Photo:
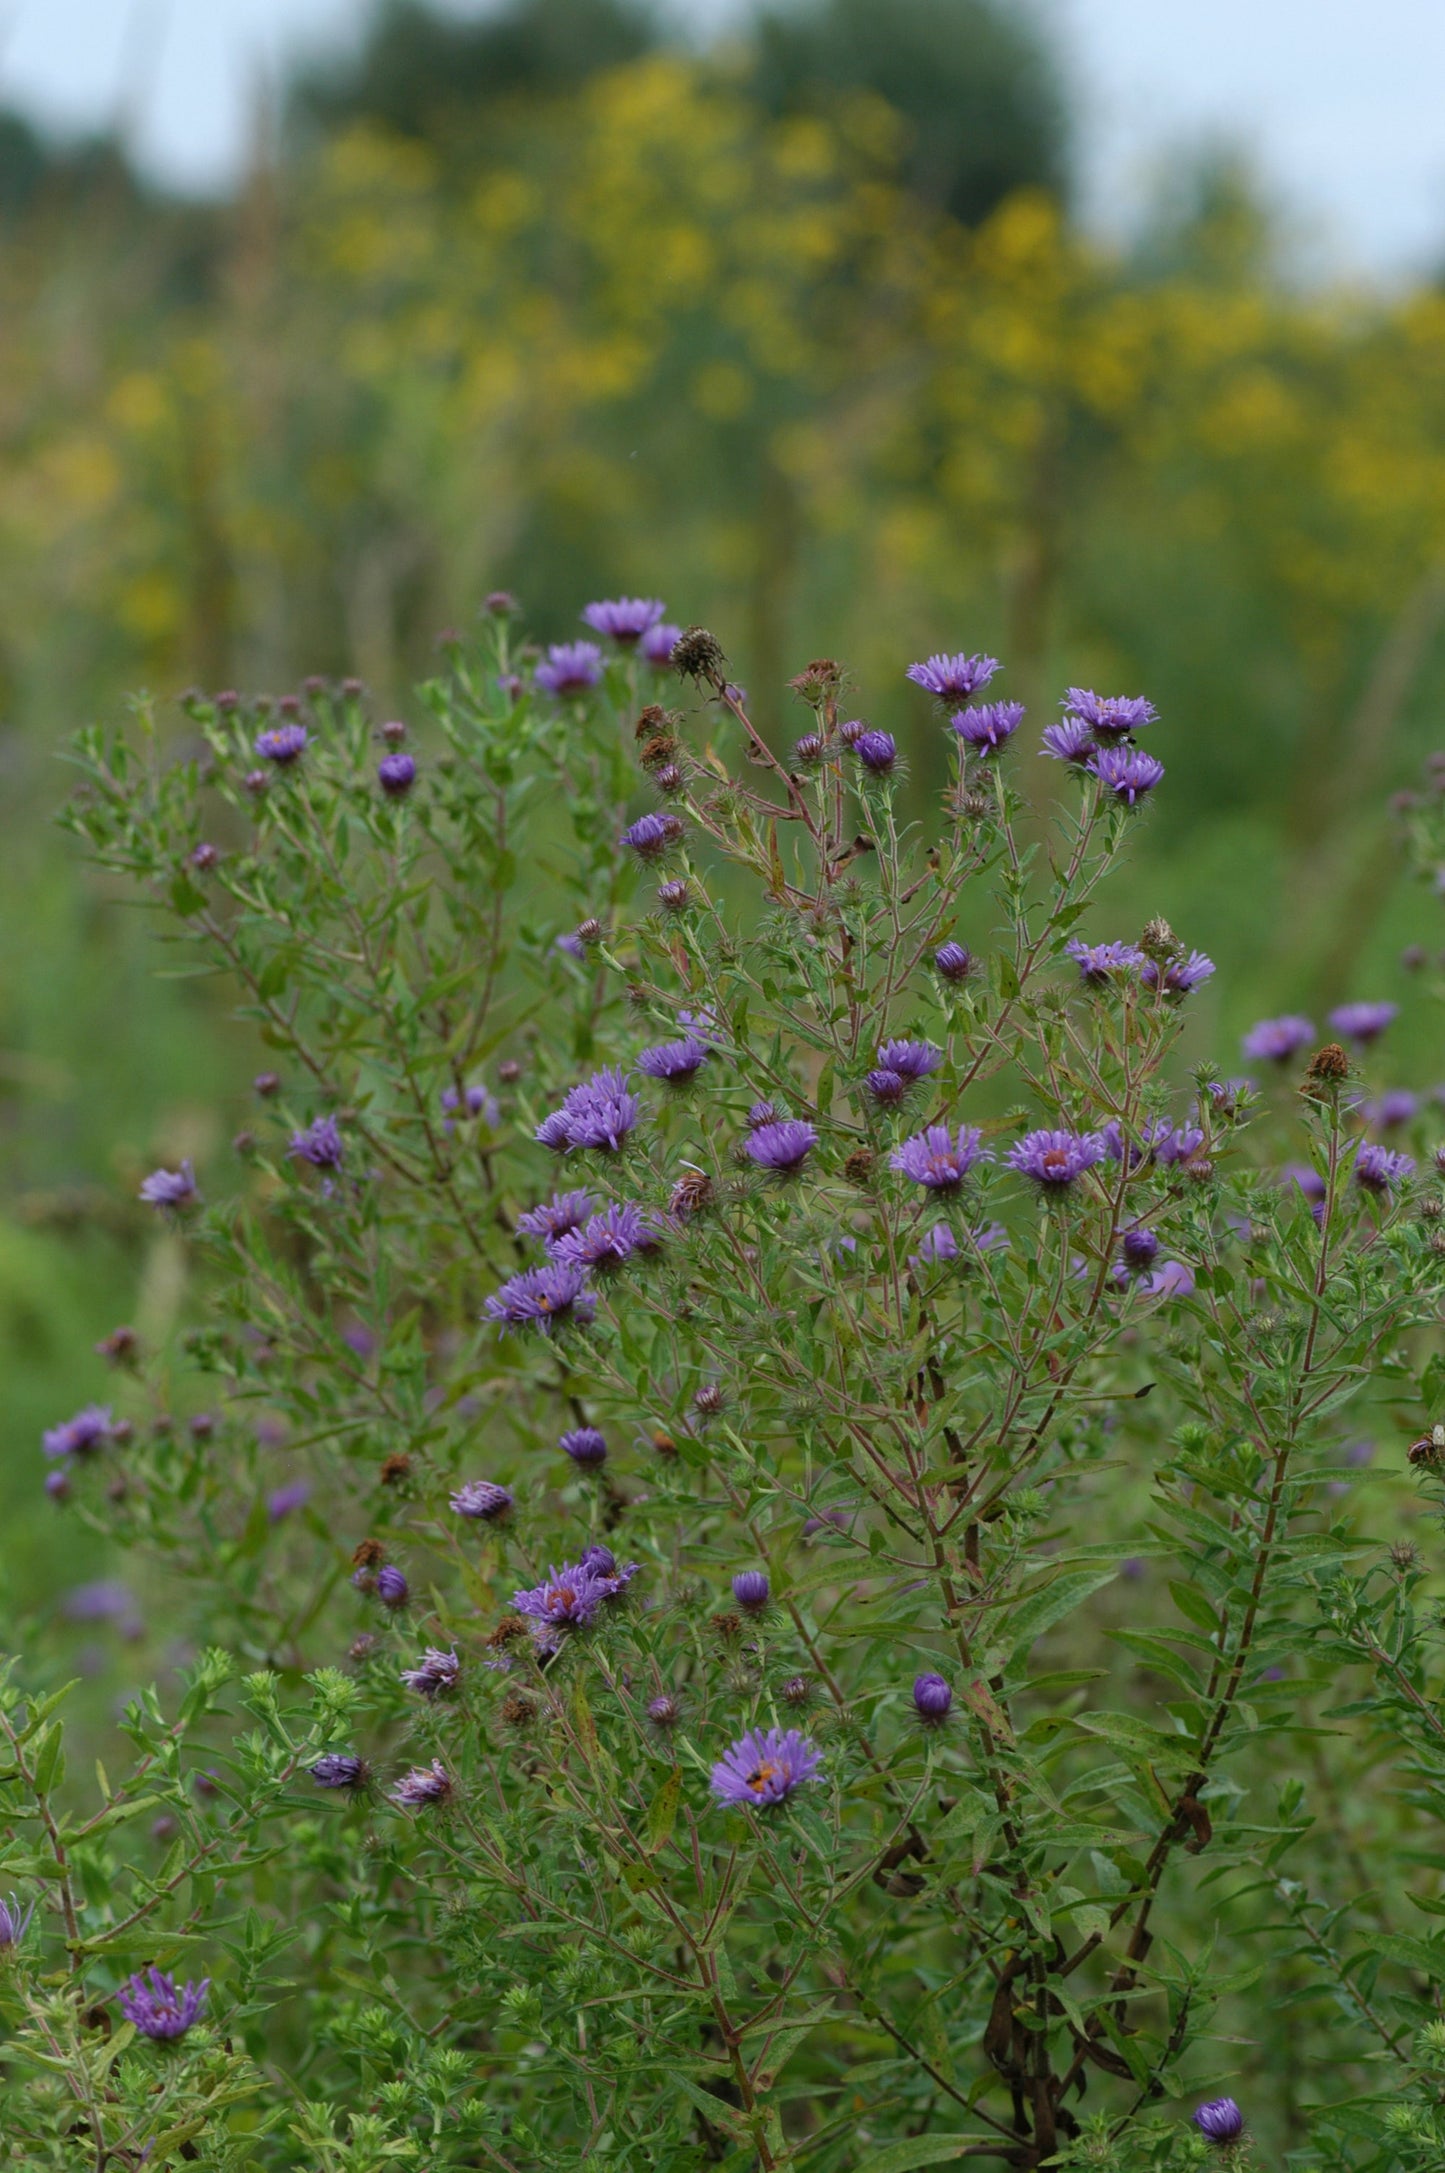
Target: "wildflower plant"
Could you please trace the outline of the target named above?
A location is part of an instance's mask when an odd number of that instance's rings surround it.
[[[1179,1056],[1212,964],[1165,928],[1096,928],[1095,893],[1167,780],[1168,728],[1146,701],[1072,690],[1042,742],[1009,702],[960,712],[1000,667],[967,651],[912,666],[915,739],[839,719],[843,673],[820,659],[793,683],[813,715],[806,754],[784,760],[756,728],[715,637],[625,598],[584,614],[599,639],[519,653],[510,599],[424,690],[405,790],[383,776],[362,692],[316,685],[284,729],[266,705],[191,699],[179,752],[143,707],[133,734],[88,733],[70,826],[230,988],[266,1053],[243,1139],[158,1202],[195,1261],[192,1326],[173,1349],[128,1349],[111,1407],[58,1418],[36,1466],[62,1476],[59,1508],[134,1552],[202,1659],[128,1708],[129,1769],[65,1780],[59,1698],[39,1662],[13,1663],[4,1702],[6,2132],[27,2163],[236,2165],[902,2169],[959,2157],[1013,2167],[1193,2168],[1294,2120],[1298,2166],[1414,2166],[1445,2124],[1436,2013],[1445,1748],[1418,1600],[1427,1567],[1373,1550],[1338,1476],[1365,1409],[1399,1434],[1395,1503],[1439,1494],[1441,1203],[1406,1151],[1366,1140],[1349,1054],[1331,1043],[1260,1097]],[[1350,1790],[1378,1759],[1381,1818],[1419,1869],[1390,1886],[1349,1824]],[[907,770],[925,733],[953,764],[940,802],[916,805]],[[159,1869],[144,1839],[158,1808],[173,1837]],[[1046,834],[1024,798],[1030,779],[1054,791]],[[1295,1019],[1257,1049],[1282,1063]]]

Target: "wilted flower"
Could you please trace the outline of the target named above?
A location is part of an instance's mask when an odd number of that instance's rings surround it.
[[[1399,1006],[1391,1002],[1377,1001],[1350,1002],[1331,1010],[1328,1023],[1338,1034],[1361,1045],[1370,1044],[1386,1030],[1398,1013]]]
[[[536,667],[535,682],[556,697],[582,693],[598,684],[602,676],[602,653],[595,643],[583,640],[565,644],[554,644],[549,647],[546,659]]]
[[[486,1316],[504,1325],[520,1326],[534,1324],[549,1333],[553,1326],[571,1322],[585,1325],[595,1317],[596,1300],[588,1288],[586,1270],[565,1262],[555,1261],[546,1266],[525,1271],[510,1279],[485,1301]]]
[[[605,1438],[599,1429],[587,1425],[564,1433],[560,1438],[559,1445],[572,1461],[582,1467],[599,1468],[607,1459],[608,1451]]]
[[[927,1723],[937,1723],[946,1717],[952,1705],[953,1695],[951,1687],[945,1678],[936,1672],[924,1672],[916,1678],[913,1688],[913,1701],[919,1717]]]
[[[367,1762],[355,1755],[335,1752],[322,1754],[310,1769],[312,1780],[321,1788],[355,1790],[364,1786],[369,1774]]]
[[[299,722],[290,722],[261,732],[255,743],[255,753],[280,767],[286,767],[297,761],[308,745],[309,734],[306,726]]]
[[[1025,715],[1024,707],[1021,703],[1005,701],[970,707],[955,713],[950,720],[951,727],[962,741],[984,753],[996,752],[1017,731]]]
[[[678,1083],[691,1080],[710,1053],[707,1045],[695,1036],[690,1035],[682,1039],[641,1050],[637,1060],[639,1070],[649,1077],[669,1083]]]
[[[338,1171],[344,1162],[344,1144],[338,1125],[332,1116],[317,1117],[304,1131],[293,1135],[288,1148],[289,1155],[324,1171]]]
[[[1243,1036],[1241,1045],[1243,1054],[1250,1060],[1285,1063],[1314,1039],[1316,1029],[1311,1021],[1300,1015],[1284,1015],[1260,1021]]]
[[[615,600],[595,602],[584,607],[581,617],[594,631],[612,639],[622,646],[632,646],[663,620],[666,606],[661,600],[623,597]]]
[[[1108,791],[1112,792],[1116,799],[1132,807],[1160,783],[1165,773],[1163,764],[1154,757],[1140,750],[1119,746],[1106,746],[1096,750],[1088,766]]]
[[[417,772],[414,757],[403,751],[394,751],[384,756],[378,764],[377,777],[383,791],[390,798],[406,797],[414,784]]]
[[[1375,1195],[1384,1195],[1414,1174],[1415,1160],[1407,1154],[1393,1152],[1373,1142],[1364,1142],[1357,1149],[1354,1167],[1355,1182],[1362,1188]]]
[[[981,1145],[981,1131],[975,1127],[961,1126],[954,1136],[945,1125],[932,1125],[905,1142],[890,1156],[891,1167],[913,1182],[933,1191],[956,1190],[979,1161],[987,1159]]]
[[[593,1195],[583,1188],[563,1194],[554,1194],[550,1200],[518,1216],[516,1227],[520,1234],[539,1239],[550,1249],[558,1239],[581,1225],[595,1212],[597,1203]]]
[[[1136,972],[1146,964],[1144,954],[1136,946],[1117,941],[1093,945],[1074,937],[1065,945],[1066,952],[1079,965],[1080,977],[1084,983],[1096,986],[1106,985],[1113,980]]]
[[[634,1254],[656,1251],[661,1243],[660,1234],[634,1202],[614,1203],[592,1218],[579,1230],[574,1230],[558,1239],[552,1249],[557,1260],[582,1268],[602,1271],[622,1264]]]
[[[455,1513],[467,1518],[485,1521],[496,1521],[506,1516],[514,1506],[514,1497],[508,1488],[486,1480],[473,1480],[462,1483],[450,1496],[450,1505]]]
[[[410,1689],[422,1696],[431,1699],[455,1689],[460,1675],[460,1661],[455,1649],[444,1651],[434,1648],[426,1648],[419,1664],[415,1668],[401,1671],[401,1680]]]
[[[1192,2116],[1193,2123],[1208,2140],[1220,2145],[1232,2143],[1242,2134],[1244,2126],[1243,2115],[1235,2100],[1226,2096],[1200,2105]]]
[[[118,2002],[125,2017],[144,2036],[160,2041],[180,2038],[197,2020],[208,1991],[210,1980],[190,1981],[178,1990],[173,1976],[153,1966],[146,1971],[135,1973],[118,1994]]]
[[[744,1144],[744,1153],[762,1167],[784,1173],[796,1172],[816,1143],[817,1135],[813,1126],[801,1120],[788,1119],[763,1124],[754,1129]]]
[[[185,1159],[177,1172],[159,1168],[143,1180],[138,1197],[146,1204],[166,1209],[176,1209],[194,1203],[199,1196],[191,1160]]]
[[[415,1810],[444,1803],[452,1794],[452,1782],[441,1762],[434,1760],[429,1767],[414,1768],[402,1777],[390,1792],[392,1801],[401,1808]]]
[[[766,1607],[770,1596],[770,1581],[766,1572],[759,1570],[746,1570],[735,1575],[732,1580],[732,1592],[737,1603],[745,1612],[759,1612]]]
[[[922,662],[916,662],[908,667],[906,677],[944,703],[964,701],[989,682],[999,667],[998,659],[982,654],[971,655],[935,653]]]
[[[115,1424],[111,1408],[92,1404],[83,1408],[67,1421],[44,1432],[42,1438],[44,1453],[49,1457],[81,1457],[95,1453],[107,1443]]]
[[[684,825],[678,816],[652,811],[641,816],[621,834],[620,843],[637,854],[640,859],[651,861],[660,857],[684,835]]]
[[[1086,1170],[1105,1158],[1106,1143],[1100,1133],[1077,1135],[1061,1129],[1041,1129],[1029,1133],[1010,1150],[1006,1158],[1008,1166],[1049,1189],[1059,1189],[1069,1186]]]
[[[730,1747],[712,1769],[711,1783],[715,1796],[725,1804],[761,1807],[781,1802],[805,1782],[817,1776],[821,1764],[820,1753],[797,1730],[752,1729]]]

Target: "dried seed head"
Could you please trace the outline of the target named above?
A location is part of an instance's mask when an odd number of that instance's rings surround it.
[[[832,658],[815,659],[789,681],[790,687],[802,700],[815,707],[836,696],[842,682],[842,667]]]
[[[525,1617],[514,1613],[509,1613],[502,1616],[484,1641],[489,1648],[501,1649],[527,1633],[527,1622]]]
[[[1151,960],[1160,965],[1169,963],[1183,954],[1184,947],[1163,917],[1156,917],[1147,922],[1141,934],[1138,947]]]
[[[500,1707],[500,1718],[509,1725],[516,1727],[526,1726],[535,1719],[537,1709],[532,1700],[516,1692],[509,1692],[504,1698]]]
[[[699,625],[692,625],[682,634],[671,651],[670,662],[679,675],[696,681],[706,680],[718,686],[722,683],[726,658],[721,646],[707,629]]]
[[[732,1610],[715,1614],[711,1619],[711,1626],[718,1639],[724,1643],[732,1643],[740,1634],[742,1625],[740,1615]]]
[[[374,1537],[369,1537],[359,1541],[353,1552],[352,1561],[355,1568],[375,1568],[385,1561],[386,1550],[384,1544]]]
[[[844,1162],[844,1175],[848,1182],[861,1188],[870,1185],[876,1162],[876,1155],[871,1149],[855,1149]]]
[[[647,704],[641,711],[634,729],[635,741],[642,742],[667,729],[671,721],[669,714],[661,704]]]
[[[712,1178],[704,1171],[687,1171],[675,1184],[669,1202],[670,1211],[677,1216],[690,1217],[703,1211],[713,1201],[714,1187]]]
[[[384,1460],[380,1468],[380,1483],[389,1486],[401,1484],[410,1477],[412,1468],[410,1455],[405,1452],[392,1452]]]
[[[1331,1042],[1320,1047],[1312,1057],[1306,1071],[1306,1081],[1330,1085],[1341,1083],[1349,1076],[1350,1062],[1347,1052],[1340,1044]]]
[[[658,1429],[653,1432],[651,1437],[652,1447],[657,1455],[665,1459],[675,1458],[678,1452],[676,1444],[672,1437],[663,1430]]]
[[[644,768],[654,769],[671,762],[678,750],[678,742],[670,733],[658,732],[649,737],[640,747],[638,758]]]

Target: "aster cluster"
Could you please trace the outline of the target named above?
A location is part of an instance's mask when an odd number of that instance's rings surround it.
[[[589,1150],[620,1153],[623,1141],[642,1119],[642,1106],[631,1090],[624,1069],[607,1066],[570,1090],[559,1108],[539,1124],[535,1136],[541,1144],[555,1151]]]

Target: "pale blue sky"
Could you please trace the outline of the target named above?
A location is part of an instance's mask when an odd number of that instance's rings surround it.
[[[1445,0],[1038,0],[1061,33],[1078,89],[1088,207],[1104,229],[1126,224],[1151,176],[1178,146],[1228,138],[1246,144],[1295,218],[1305,256],[1316,267],[1394,277],[1445,257]],[[288,50],[322,49],[355,34],[366,0],[0,0],[0,98],[65,131],[122,119],[140,158],[157,175],[190,189],[222,188],[242,163],[258,92]],[[676,13],[695,21],[725,21],[739,0],[672,0]]]

